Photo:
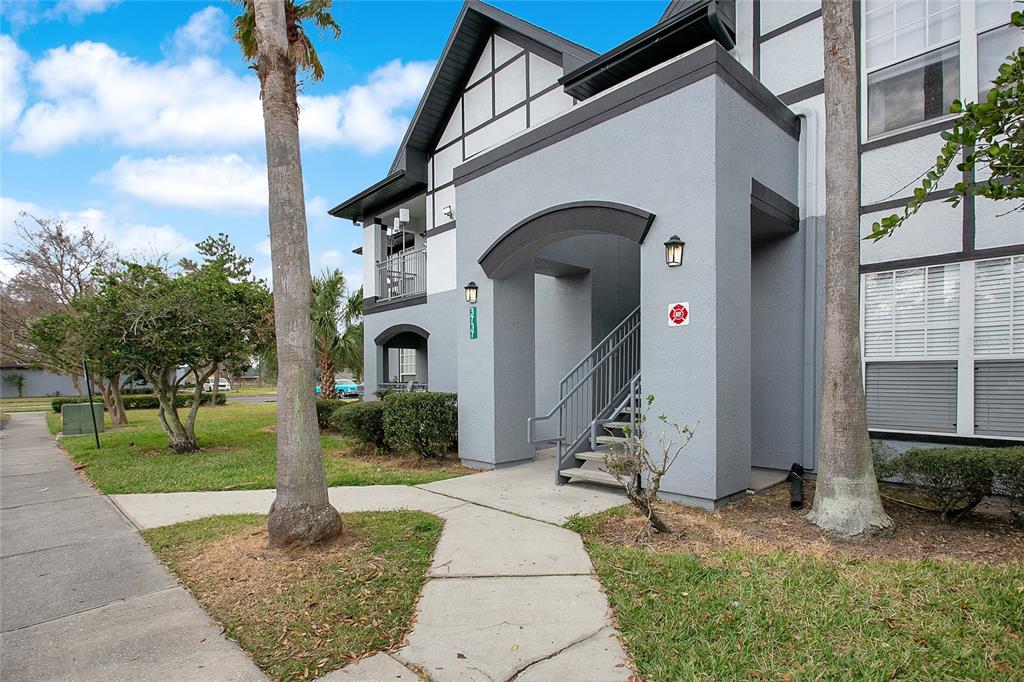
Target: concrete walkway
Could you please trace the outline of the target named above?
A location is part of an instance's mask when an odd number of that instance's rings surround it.
[[[328,675],[325,679],[358,682],[416,679],[415,670],[436,681],[572,681],[605,682],[627,680],[632,672],[611,620],[608,606],[579,535],[558,526],[574,513],[591,513],[624,503],[624,496],[612,490],[578,485],[553,486],[554,461],[542,456],[530,464],[419,486],[373,486],[330,489],[331,502],[341,511],[413,509],[435,513],[446,521],[418,606],[416,622],[405,646],[391,654],[380,654]],[[117,495],[110,498],[141,529],[217,514],[267,512],[273,499],[273,490],[196,493]]]
[[[53,444],[41,413],[17,413],[0,433],[0,667],[3,680],[259,680],[267,679],[235,644],[221,636],[221,630],[164,568],[109,499],[97,493],[75,473],[66,455]]]

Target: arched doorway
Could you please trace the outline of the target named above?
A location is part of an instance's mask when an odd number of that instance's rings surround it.
[[[416,325],[408,324],[396,324],[386,329],[374,338],[376,349],[378,373],[378,391],[392,390],[397,391],[424,391],[429,389],[428,372],[428,342],[429,332]]]

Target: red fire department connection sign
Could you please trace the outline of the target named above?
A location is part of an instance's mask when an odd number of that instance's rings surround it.
[[[668,309],[668,327],[678,327],[688,325],[689,321],[689,302],[681,302],[677,303],[669,304]]]

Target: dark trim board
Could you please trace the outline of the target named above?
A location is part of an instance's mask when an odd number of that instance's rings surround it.
[[[364,298],[363,309],[363,314],[366,315],[423,304],[427,302],[427,296],[426,293],[395,300],[389,300],[379,303],[377,297],[372,297]]]
[[[751,238],[758,239],[792,234],[798,231],[800,219],[798,207],[780,195],[756,180],[752,178],[750,199],[751,209]]]
[[[860,215],[904,207],[913,197],[907,196],[887,200],[873,204],[865,205],[860,207]],[[934,191],[925,198],[925,203],[949,198],[953,193],[953,188],[947,188]]]
[[[906,441],[914,441],[961,446],[1002,447],[1024,444],[1024,439],[1002,438],[991,438],[983,436],[963,436],[955,434],[929,434],[909,433],[894,431],[869,430],[870,439]]]
[[[755,78],[759,80],[761,76],[760,61],[760,45],[761,41],[760,30],[760,10],[761,0],[753,0],[752,7],[753,12],[752,23],[752,73]]]
[[[428,240],[431,236],[435,236],[451,230],[455,229],[457,221],[453,220],[446,223],[426,231],[424,235]]]
[[[824,94],[824,79],[819,80],[791,90],[779,95],[779,98],[784,104],[789,105],[820,95]]]
[[[797,116],[748,72],[716,42],[711,42],[681,59],[620,88],[576,106],[555,119],[525,131],[517,137],[504,144],[471,158],[455,169],[454,176],[456,185],[462,184],[629,111],[704,79],[716,75],[792,138],[799,139],[800,124]]]
[[[770,40],[810,22],[814,21],[822,16],[822,9],[818,9],[804,16],[800,17],[769,32],[759,36],[759,42],[762,44]]]
[[[861,274],[946,264],[974,260],[1015,256],[1024,254],[1024,244],[1009,246],[967,250],[942,254],[866,264],[860,266]]]

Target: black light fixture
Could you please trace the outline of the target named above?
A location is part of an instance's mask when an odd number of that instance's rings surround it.
[[[673,235],[664,243],[665,249],[665,256],[666,264],[670,267],[679,267],[682,263],[684,248],[684,242],[680,239],[678,235]]]
[[[471,305],[475,305],[477,301],[478,287],[475,282],[471,281],[470,283],[465,286],[465,295],[467,303]]]

